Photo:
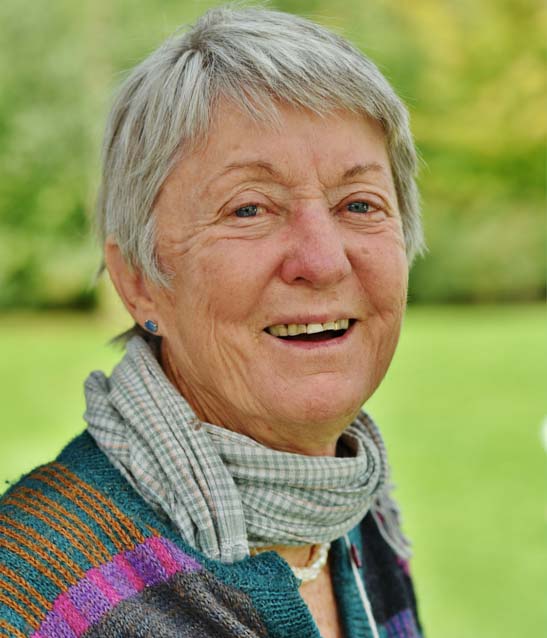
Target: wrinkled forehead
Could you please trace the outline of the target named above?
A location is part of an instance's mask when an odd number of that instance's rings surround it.
[[[198,145],[182,154],[162,187],[162,195],[168,194],[173,203],[191,195],[215,199],[220,199],[237,187],[252,184],[274,184],[293,189],[327,189],[353,182],[373,182],[390,194],[394,192],[393,179],[383,130],[380,124],[372,118],[343,109],[323,114],[285,104],[278,105],[279,122],[257,121],[231,102],[217,107],[207,138]]]
[[[278,100],[274,101],[261,117],[249,112],[248,108],[231,100],[217,101],[210,115],[207,131],[181,148],[174,167],[175,172],[181,165],[206,164],[208,174],[219,167],[225,170],[247,165],[267,171],[276,163],[281,166],[290,164],[292,159],[299,163],[307,149],[316,155],[318,160],[340,162],[347,155],[343,171],[353,170],[356,176],[359,172],[359,165],[380,165],[387,174],[391,174],[391,169],[385,133],[382,124],[367,114],[341,108],[327,110],[319,113],[310,109]]]

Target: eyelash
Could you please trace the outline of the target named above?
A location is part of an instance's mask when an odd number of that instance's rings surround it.
[[[243,219],[251,217],[256,217],[259,209],[263,206],[259,204],[246,204],[246,205],[236,208],[232,214],[237,217]],[[343,205],[343,207],[347,209],[351,206],[362,204],[366,207],[366,210],[348,211],[353,212],[360,214],[367,214],[379,207],[372,203],[364,200],[354,200]],[[249,214],[249,209],[255,209],[253,214]],[[244,212],[241,214],[237,213]]]

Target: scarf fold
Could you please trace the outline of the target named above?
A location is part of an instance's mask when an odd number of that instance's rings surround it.
[[[167,516],[185,541],[211,558],[229,563],[245,558],[252,547],[330,542],[346,534],[371,510],[385,539],[401,557],[409,558],[409,544],[400,531],[397,507],[389,495],[389,471],[384,444],[376,425],[362,412],[341,436],[352,457],[314,457],[272,450],[246,436],[198,420],[188,404],[167,378],[146,342],[139,336],[128,341],[126,354],[108,379],[102,372],[93,372],[85,382],[86,412],[84,416],[90,433],[114,466],[118,468],[132,486],[153,508]]]

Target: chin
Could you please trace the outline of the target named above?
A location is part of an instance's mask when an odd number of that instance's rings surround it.
[[[304,401],[301,396],[295,397],[294,401],[287,401],[285,405],[289,413],[293,415],[293,421],[304,425],[311,425],[315,428],[321,426],[341,432],[353,421],[365,400],[362,388],[350,392],[348,388],[336,389],[331,386],[319,388],[315,391],[307,393]]]

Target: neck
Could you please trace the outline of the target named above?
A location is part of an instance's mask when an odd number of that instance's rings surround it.
[[[311,545],[296,546],[276,545],[260,548],[260,551],[274,551],[280,555],[287,563],[293,567],[304,567],[308,565],[314,546],[310,544]]]

